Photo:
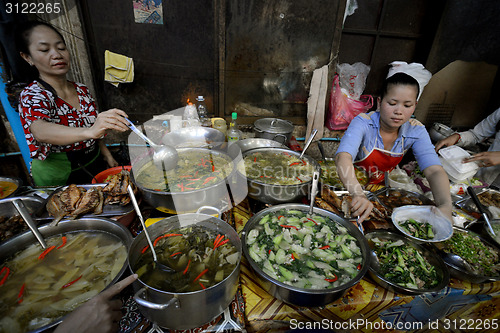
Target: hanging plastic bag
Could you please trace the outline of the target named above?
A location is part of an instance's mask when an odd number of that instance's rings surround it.
[[[336,74],[333,81],[331,94],[329,104],[329,111],[326,120],[326,125],[329,130],[345,130],[347,128],[354,117],[363,112],[370,110],[373,105],[373,97],[370,95],[361,95],[359,100],[353,99],[344,94],[339,84],[339,75]]]

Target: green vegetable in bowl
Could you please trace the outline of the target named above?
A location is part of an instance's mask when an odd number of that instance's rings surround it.
[[[420,239],[429,240],[435,237],[431,224],[427,222],[420,222],[411,218],[399,223],[399,225],[407,234]]]
[[[428,262],[420,251],[411,245],[401,240],[396,241],[388,240],[380,240],[374,237],[373,242],[373,248],[379,261],[380,273],[384,278],[393,283],[412,289],[429,289],[439,284],[439,278],[435,267]]]

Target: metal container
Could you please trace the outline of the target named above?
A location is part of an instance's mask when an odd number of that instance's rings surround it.
[[[273,204],[278,204],[295,202],[308,195],[309,193],[312,182],[312,173],[311,176],[311,180],[299,184],[291,185],[277,185],[264,183],[254,179],[247,178],[248,188],[248,195],[249,197],[264,203]],[[278,148],[258,148],[247,151],[243,154],[243,158],[251,153],[258,152],[265,152],[269,151],[276,152],[285,152],[291,155],[300,156],[300,152],[296,152],[288,149]],[[307,155],[303,155],[302,159],[306,160],[310,164],[312,165],[314,169],[319,171],[319,165],[315,160]],[[239,177],[246,177],[238,170],[237,175]]]
[[[274,279],[265,273],[261,269],[250,256],[246,241],[247,235],[259,222],[264,215],[283,209],[292,210],[309,211],[310,206],[301,204],[283,204],[267,208],[257,213],[248,220],[241,234],[243,252],[263,289],[276,298],[284,302],[300,306],[312,307],[323,306],[335,301],[344,295],[347,290],[358,283],[363,277],[367,271],[370,264],[370,250],[367,242],[362,233],[350,222],[329,211],[315,207],[313,209],[313,213],[332,219],[346,228],[349,232],[351,236],[355,237],[360,246],[364,262],[356,277],[345,284],[335,288],[325,289],[307,289],[291,286]]]
[[[450,275],[446,265],[442,259],[432,250],[433,246],[424,247],[421,243],[414,241],[405,236],[384,230],[375,230],[364,235],[372,249],[373,242],[372,239],[376,238],[383,240],[397,241],[401,240],[406,244],[412,246],[423,254],[423,255],[437,271],[440,281],[435,287],[426,289],[425,288],[417,289],[406,287],[393,282],[385,278],[382,274],[377,256],[374,251],[371,251],[371,264],[369,270],[369,274],[372,279],[380,285],[385,288],[396,293],[411,295],[417,295],[430,292],[437,292],[447,286],[449,282]]]
[[[248,139],[239,140],[235,142],[237,144],[233,144],[228,147],[228,154],[233,158],[237,158],[240,153],[242,154],[249,150],[259,148],[280,148],[289,149],[286,145],[280,143],[274,140],[262,138],[246,138]]]
[[[153,239],[171,230],[196,225],[202,226],[226,235],[237,249],[239,255],[236,267],[228,277],[219,283],[206,289],[194,292],[178,293],[159,290],[151,287],[139,279],[134,282],[135,299],[141,312],[146,318],[162,327],[179,330],[186,330],[201,326],[218,316],[227,308],[234,298],[238,285],[242,245],[237,233],[230,225],[220,219],[210,215],[199,213],[192,213],[168,217],[159,221],[148,227],[148,232]],[[136,268],[135,266],[141,254],[141,249],[147,245],[147,240],[144,233],[140,233],[134,240],[129,251],[129,267],[134,272]]]
[[[429,132],[429,134],[432,140],[436,142],[442,140],[455,133],[451,128],[443,124],[439,123],[434,123],[431,128]]]
[[[189,213],[194,212],[199,208],[203,206],[212,206],[221,208],[228,199],[229,201],[227,183],[234,176],[235,172],[234,162],[224,153],[220,151],[203,148],[179,148],[179,153],[186,151],[198,151],[204,154],[209,154],[222,156],[228,159],[233,165],[233,169],[228,177],[214,184],[200,189],[181,192],[174,192],[160,191],[147,188],[136,181],[136,175],[139,175],[144,167],[152,160],[146,156],[141,160],[136,161],[133,165],[133,171],[131,174],[131,178],[134,184],[141,190],[144,200],[152,206],[163,212],[170,213]]]
[[[225,143],[225,137],[223,133],[217,129],[198,126],[188,127],[167,133],[161,139],[162,143],[177,148],[191,148],[195,147],[206,148],[220,148],[221,145]]]
[[[277,141],[283,144],[287,145],[290,141],[294,127],[293,123],[289,121],[276,118],[262,118],[254,121],[254,126],[255,136],[258,138],[263,138],[272,140]]]
[[[19,191],[22,185],[22,180],[18,178],[14,177],[0,177],[0,182],[3,182],[8,183],[11,185],[15,186],[15,190],[11,193],[10,194],[6,194],[1,191],[0,192],[0,199],[4,199],[4,198],[16,196],[17,193],[19,193]]]
[[[12,217],[20,215],[13,203],[14,200],[19,200],[23,203],[27,210],[29,214],[33,216],[37,211],[41,210],[44,206],[44,202],[45,202],[42,198],[33,196],[21,196],[19,197],[10,197],[0,200],[0,216],[8,219]],[[19,224],[9,225],[1,223],[0,228],[0,243],[4,240],[11,238],[22,232],[29,229],[27,225],[24,221],[19,221]]]
[[[131,233],[122,225],[110,219],[104,218],[84,218],[75,220],[63,220],[59,222],[57,226],[51,226],[48,224],[38,227],[39,232],[46,238],[57,235],[82,231],[88,231],[103,232],[113,235],[121,240],[128,250],[133,239]],[[32,244],[38,242],[31,231],[27,231],[19,235],[8,240],[0,245],[0,262],[3,262],[19,251],[27,247]],[[53,322],[35,330],[30,333],[45,331],[57,325],[64,320],[64,316]],[[127,262],[125,261],[121,269],[107,287],[111,286],[119,280],[127,268]]]

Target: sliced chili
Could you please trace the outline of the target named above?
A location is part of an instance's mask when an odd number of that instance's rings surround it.
[[[145,253],[149,247],[149,245],[146,245],[141,251],[141,253]]]
[[[205,185],[209,182],[214,179],[216,179],[216,177],[212,177],[214,176],[210,177],[207,177],[203,183],[201,184],[204,185]]]
[[[171,253],[170,257],[173,257],[179,254],[182,254],[182,252],[177,252],[172,254]]]
[[[294,162],[289,165],[290,166],[299,165],[302,163],[298,162]]]
[[[296,179],[300,181],[302,184],[302,179],[300,179],[297,175]]]
[[[217,248],[227,243],[228,241],[229,243],[229,239],[227,239],[223,241],[219,241],[219,242],[216,246],[215,248]]]
[[[192,281],[195,282],[203,276],[208,270],[209,269],[205,269]]]
[[[215,241],[214,239],[214,249],[215,249],[220,240],[225,236],[223,235],[219,234],[216,237]]]
[[[44,259],[47,254],[51,251],[57,247],[54,245],[46,249],[39,255],[38,259],[41,260],[39,259]]]
[[[199,284],[202,288],[202,289],[206,289],[206,288],[200,281]]]
[[[361,264],[358,264],[357,269],[360,270],[361,270],[362,267]]]
[[[170,233],[171,234],[167,234],[157,237],[153,243],[153,246],[156,246],[159,241],[164,238],[176,236],[182,236],[182,234],[178,234]]]
[[[183,270],[183,274],[184,276],[187,272],[191,261],[189,258],[188,263],[184,271]]]
[[[311,221],[317,225],[319,224],[313,219],[309,218],[306,219],[310,221]]]
[[[4,284],[8,277],[10,273],[10,269],[8,267],[4,266],[0,272],[0,276],[5,270],[5,274],[1,281],[0,282],[0,286]]]
[[[62,286],[61,289],[67,288],[68,287],[72,285],[78,281],[78,280],[82,278],[82,275],[79,276],[79,277],[72,281]]]
[[[22,284],[24,285],[22,285],[19,293],[17,299],[18,304],[21,304],[23,302],[25,286],[25,283]]]
[[[330,282],[335,282],[338,278],[334,273],[334,278],[325,278],[325,281],[329,282],[332,283]]]
[[[62,244],[56,248],[59,249],[66,245],[67,241],[67,237],[66,236],[62,236]]]
[[[327,249],[331,247],[328,245],[326,245],[319,248],[320,249],[322,250]]]
[[[284,218],[284,215],[280,215],[279,217],[278,215],[278,220],[282,218],[283,216]]]
[[[295,226],[285,225],[280,225],[280,227],[287,228],[292,228],[296,230],[297,230],[299,229]]]
[[[292,260],[295,260],[296,259],[293,253],[291,255]]]

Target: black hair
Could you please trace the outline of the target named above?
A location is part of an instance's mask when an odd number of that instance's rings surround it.
[[[62,35],[55,27],[48,23],[40,21],[25,21],[16,26],[15,33],[15,44],[18,51],[26,54],[30,54],[29,51],[29,39],[33,29],[39,26],[44,26],[49,28],[56,32],[62,40],[64,44],[66,44],[64,39]]]
[[[416,88],[417,94],[417,98],[421,90],[420,89],[419,84],[417,80],[411,76],[405,73],[399,72],[393,75],[385,80],[383,84],[380,96],[382,100],[387,93],[390,85],[406,85],[413,86]]]

